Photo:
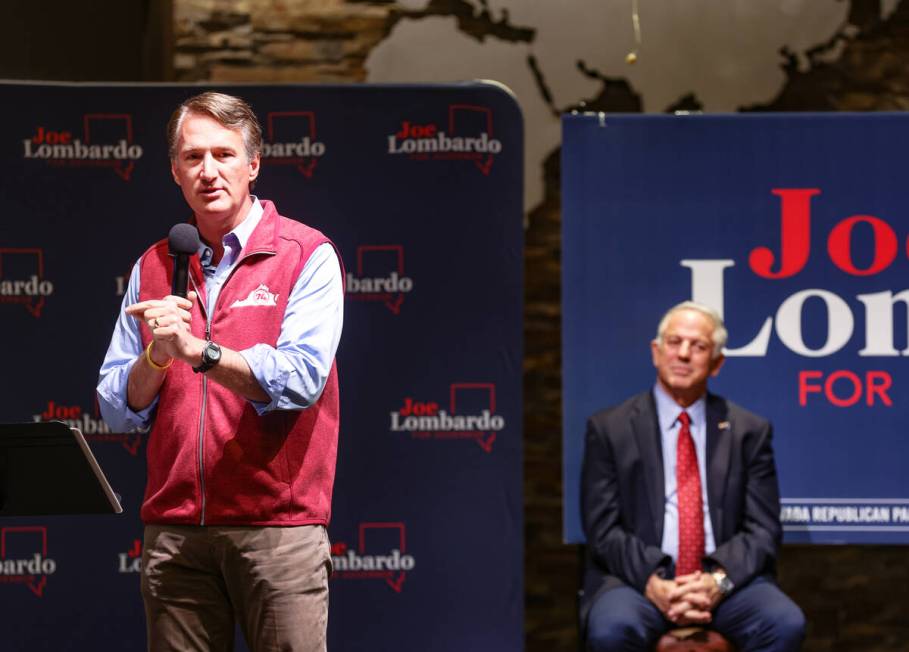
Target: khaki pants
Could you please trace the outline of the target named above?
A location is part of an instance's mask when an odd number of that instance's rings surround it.
[[[326,529],[320,525],[291,527],[170,526],[150,525],[145,527],[141,589],[145,606],[149,652],[180,651],[229,652],[233,649],[235,622],[239,624],[252,652],[324,652],[326,648],[330,552]]]

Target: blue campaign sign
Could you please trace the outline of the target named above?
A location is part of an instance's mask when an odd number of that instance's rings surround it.
[[[512,651],[523,650],[522,375],[523,123],[515,98],[496,84],[470,83],[421,86],[233,86],[217,89],[243,96],[257,112],[263,131],[262,168],[253,193],[274,202],[280,213],[320,229],[338,245],[346,272],[344,331],[337,356],[341,402],[341,427],[330,536],[334,569],[330,582],[329,649],[335,652],[359,650]],[[205,87],[178,85],[0,84],[5,119],[0,127],[0,317],[4,338],[0,422],[60,419],[82,430],[124,507],[124,515],[0,519],[0,595],[7,620],[18,624],[3,637],[6,649],[39,650],[90,649],[145,650],[145,624],[139,589],[143,530],[138,513],[145,487],[147,432],[112,433],[99,416],[94,389],[130,271],[139,254],[191,214],[171,176],[164,130],[173,108]]]
[[[905,158],[909,137],[909,116],[893,114],[650,116],[571,115],[563,118],[563,312],[565,539],[583,541],[579,508],[579,478],[586,418],[599,409],[613,405],[655,383],[649,348],[663,311],[687,298],[713,306],[723,315],[730,334],[723,368],[710,389],[772,420],[782,499],[782,518],[786,542],[903,543],[909,541],[909,476],[906,472],[904,413],[909,402],[909,380],[904,359],[909,353],[909,309]]]

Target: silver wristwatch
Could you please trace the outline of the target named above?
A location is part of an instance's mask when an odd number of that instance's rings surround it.
[[[721,594],[724,596],[728,595],[734,588],[734,584],[723,570],[716,570],[711,573]]]

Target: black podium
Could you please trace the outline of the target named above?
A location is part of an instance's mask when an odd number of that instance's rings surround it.
[[[83,436],[79,430],[59,421],[16,424],[0,424],[0,516],[7,516],[122,513],[122,508]]]

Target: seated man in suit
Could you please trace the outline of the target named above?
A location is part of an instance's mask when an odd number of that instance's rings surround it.
[[[799,650],[806,625],[801,611],[779,588],[772,577],[781,537],[779,493],[771,442],[772,427],[766,420],[706,391],[709,378],[720,372],[727,333],[719,314],[706,306],[686,301],[668,310],[650,347],[658,378],[653,388],[592,416],[588,421],[582,477],[582,518],[587,541],[587,560],[581,609],[589,651],[649,650],[667,629],[688,625],[705,625],[723,634],[742,651],[778,651]]]

